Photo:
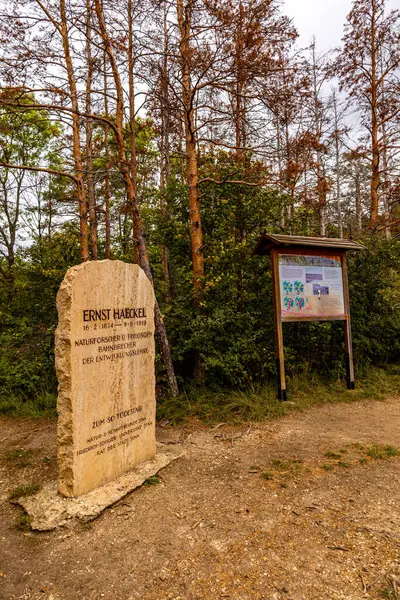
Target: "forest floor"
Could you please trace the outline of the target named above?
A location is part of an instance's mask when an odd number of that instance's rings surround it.
[[[157,427],[157,439],[183,449],[186,455],[167,466],[151,484],[142,486],[92,522],[41,534],[22,529],[26,520],[20,508],[9,502],[10,493],[21,484],[37,485],[56,477],[56,421],[0,418],[0,600],[185,600],[216,599],[249,600],[357,600],[365,598],[395,600],[400,597],[400,408],[400,398],[324,405],[299,413],[293,413],[281,419],[248,425],[208,427],[194,420],[186,425]]]

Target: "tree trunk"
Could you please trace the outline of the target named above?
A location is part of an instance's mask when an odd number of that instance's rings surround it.
[[[198,181],[198,160],[197,155],[193,105],[194,97],[191,85],[191,50],[190,46],[191,24],[191,10],[190,1],[183,7],[183,0],[177,0],[177,11],[180,39],[179,50],[182,73],[182,98],[186,148],[186,175],[189,195],[190,227],[192,255],[194,295],[196,304],[200,306],[203,298],[204,266],[203,248]]]
[[[92,139],[92,123],[90,119],[86,119],[86,175],[87,191],[88,207],[90,230],[90,251],[92,260],[97,260],[98,256],[97,247],[97,223],[95,205],[95,194],[93,172]],[[91,93],[93,77],[93,62],[91,50],[92,39],[91,8],[91,0],[86,0],[86,52],[87,68],[86,91],[86,113],[91,115]]]
[[[386,133],[384,125],[382,127],[382,133],[383,145],[382,149],[383,183],[383,194],[382,192],[384,214],[385,230],[385,236],[388,241],[391,239],[390,222],[389,195],[389,186],[388,169],[387,152]]]
[[[335,158],[336,180],[336,195],[337,207],[338,221],[339,237],[342,238],[343,236],[343,224],[341,206],[341,197],[340,174],[340,153],[339,126],[339,120],[337,106],[337,99],[336,90],[333,93],[334,118],[335,124]]]
[[[110,206],[111,191],[110,188],[110,177],[109,173],[110,169],[109,135],[109,127],[106,123],[104,130],[105,160],[104,200],[105,220],[105,259],[111,259],[111,229]],[[104,109],[106,118],[109,118],[108,101],[108,92],[107,69],[106,55],[104,53]]]
[[[318,176],[318,188],[319,206],[320,228],[320,236],[324,237],[326,236],[327,214],[327,207],[326,184],[326,180],[322,169]]]
[[[85,186],[83,173],[84,173],[80,142],[80,115],[76,82],[74,74],[69,42],[66,6],[65,0],[60,0],[60,13],[61,21],[60,26],[64,55],[73,113],[72,114],[73,157],[74,161],[76,182],[76,188],[79,206],[80,226],[80,254],[82,263],[89,259],[88,243],[87,206]]]
[[[118,67],[105,23],[102,2],[101,0],[95,0],[95,5],[99,29],[112,71],[116,92],[115,135],[119,168],[124,181],[131,213],[135,224],[138,241],[138,250],[139,264],[153,285],[153,279],[150,266],[140,213],[131,176],[130,166],[127,160],[126,145],[124,136],[123,121],[124,110],[123,97],[124,92]],[[178,395],[178,387],[173,367],[171,353],[165,328],[157,301],[155,299],[155,325],[159,340],[162,356],[168,373],[170,389],[173,395]]]
[[[320,106],[320,101],[318,96],[317,73],[317,67],[315,49],[315,38],[312,44],[313,90],[314,112],[314,116],[315,138],[317,146],[316,156],[317,178],[317,191],[319,215],[320,227],[320,235],[325,238],[326,234],[326,208],[327,200],[326,179],[322,161],[322,154],[320,148],[322,136],[322,118]]]
[[[379,196],[378,191],[380,178],[379,175],[379,154],[378,133],[376,113],[373,109],[372,122],[372,160],[371,183],[370,187],[371,195],[371,202],[370,219],[369,224],[370,228],[374,228],[377,224],[379,203]]]
[[[360,172],[357,164],[356,166],[355,181],[355,194],[356,212],[356,216],[357,230],[358,234],[361,233],[362,227],[362,208],[361,195]]]
[[[164,2],[163,28],[164,44],[163,55],[161,63],[160,75],[161,97],[160,107],[161,119],[160,154],[161,161],[160,176],[160,206],[162,217],[165,218],[167,214],[171,220],[172,216],[167,208],[166,191],[170,178],[171,173],[170,160],[170,116],[169,95],[168,54],[168,49],[167,5],[165,0]],[[171,296],[171,281],[169,249],[163,244],[161,250],[162,269],[163,275],[165,295],[165,302],[168,303]]]
[[[281,139],[281,135],[279,117],[278,112],[276,115],[276,129],[277,151],[278,177],[281,191],[284,185],[282,175],[282,158]],[[285,204],[286,203],[282,202],[280,210],[280,225],[282,230],[285,231]]]
[[[287,206],[287,214],[289,225],[291,220],[294,216],[295,212],[295,182],[291,178],[291,149],[289,129],[289,119],[285,113],[285,142],[286,162],[287,182],[286,186],[289,197],[290,195],[290,200]]]
[[[128,85],[129,107],[129,140],[130,162],[130,172],[134,198],[137,204],[137,163],[136,142],[135,119],[135,98],[134,75],[133,71],[134,67],[133,36],[133,15],[132,0],[128,0],[127,11],[128,9]],[[139,235],[138,230],[139,224],[133,212],[132,217],[133,251],[134,249],[134,263],[139,264],[139,254],[138,241]]]
[[[242,25],[243,9],[241,0],[239,3],[239,21],[237,29],[235,33],[235,101],[235,108],[234,112],[235,120],[235,132],[236,160],[239,162],[243,160],[243,151],[245,135],[244,113],[243,104],[243,90],[242,67],[242,59],[241,55],[243,50],[243,23]]]
[[[383,199],[384,216],[385,228],[385,236],[388,241],[391,239],[390,220],[391,222],[389,203],[389,188],[388,165],[388,143],[386,131],[386,124],[384,120],[381,127],[382,133],[382,149],[383,183],[383,191],[382,195]],[[385,103],[385,83],[382,79],[382,102]],[[381,73],[384,69],[381,59]]]
[[[379,144],[378,117],[377,112],[378,106],[377,71],[377,60],[376,41],[375,37],[376,33],[375,28],[376,12],[374,5],[371,21],[370,37],[371,49],[371,77],[370,81],[371,101],[371,128],[372,148],[371,183],[370,187],[371,195],[371,203],[369,227],[374,228],[377,223],[379,207],[379,196],[378,192],[380,180],[379,163],[380,159]]]

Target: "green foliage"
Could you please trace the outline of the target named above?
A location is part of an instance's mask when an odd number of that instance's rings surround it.
[[[38,165],[38,161],[48,149],[51,141],[56,137],[60,135],[60,126],[51,122],[48,115],[45,110],[27,109],[22,111],[17,107],[6,106],[0,108],[0,143],[2,151],[2,159],[6,162],[34,166]],[[13,100],[12,96],[16,94],[19,105],[26,105],[33,104],[35,100],[34,96],[30,94],[26,94],[21,97],[20,93],[10,91],[10,100]]]
[[[27,250],[21,252],[13,269],[13,278],[11,290],[9,280],[0,278],[0,343],[2,350],[0,357],[0,414],[16,414],[35,417],[41,414],[54,414],[57,384],[54,367],[54,334],[57,318],[55,301],[59,286],[69,266],[79,262],[79,251],[76,238],[73,232],[67,231],[54,235],[50,241],[42,240],[36,242]]]
[[[173,349],[174,362],[182,383],[192,379],[195,353],[200,352],[205,366],[207,387],[215,391],[228,388],[246,390],[255,386],[267,384],[276,378],[271,272],[268,258],[254,257],[252,251],[262,231],[281,232],[280,222],[282,207],[286,207],[287,199],[275,190],[236,184],[207,182],[202,185],[201,205],[205,262],[204,299],[199,310],[194,306],[192,292],[191,249],[188,222],[187,191],[176,176],[171,176],[166,193],[166,209],[163,214],[157,206],[147,206],[145,216],[157,296],[161,305]],[[349,274],[355,361],[358,376],[371,364],[384,364],[398,362],[400,358],[400,242],[394,238],[390,243],[376,235],[361,240],[367,247],[367,251],[348,253]],[[288,376],[292,379],[299,375],[309,377],[316,371],[333,380],[343,380],[345,375],[343,322],[284,323],[285,361]],[[263,167],[254,162],[238,165],[222,151],[202,165],[203,174],[219,181],[230,179],[251,181],[261,177]],[[297,211],[286,232],[307,235],[317,234],[315,216],[310,208]],[[161,246],[168,248],[171,285],[166,291],[161,265]]]
[[[370,362],[377,364],[392,363],[399,362],[400,358],[400,240],[394,240],[389,242],[381,238],[375,236],[362,240],[368,247],[367,251],[356,253],[350,256],[349,267],[349,279],[353,334],[354,353],[358,363],[361,367]]]
[[[191,378],[194,355],[200,348],[207,373],[207,383],[214,389],[223,387],[246,388],[256,382],[268,380],[275,370],[273,339],[270,334],[273,326],[270,273],[259,259],[252,257],[252,250],[261,232],[267,228],[275,227],[281,201],[279,193],[242,185],[225,184],[220,186],[210,183],[204,185],[202,203],[205,261],[204,301],[199,311],[193,306],[191,265],[188,259],[191,251],[189,231],[187,226],[188,216],[186,190],[175,177],[170,180],[166,198],[168,209],[162,219],[159,213],[147,214],[160,226],[151,246],[167,245],[170,258],[172,283],[169,300],[162,302],[166,294],[160,263],[161,254],[153,252],[151,257],[154,268],[157,295],[161,303],[174,351],[174,358],[178,371],[183,379]],[[221,167],[217,175],[210,170],[210,174],[223,179],[233,168],[240,169],[221,154]],[[235,172],[234,177],[241,177],[241,173]],[[156,229],[148,224],[147,230]]]
[[[199,307],[193,301],[191,253],[187,188],[181,183],[179,159],[171,155],[172,174],[161,199],[154,177],[157,154],[154,142],[155,134],[151,121],[138,121],[137,132],[141,207],[156,290],[172,348],[174,362],[180,385],[186,392],[176,400],[165,396],[165,375],[159,355],[156,361],[160,416],[177,421],[194,414],[205,420],[256,420],[282,414],[289,409],[276,401],[276,375],[271,272],[268,258],[251,256],[261,232],[281,232],[281,215],[290,200],[275,189],[256,186],[206,181],[200,186],[205,265],[204,296]],[[0,413],[36,416],[55,413],[56,380],[54,368],[54,333],[57,321],[55,298],[61,281],[69,267],[80,262],[78,242],[79,234],[76,224],[65,224],[57,234],[36,237],[31,246],[19,250],[10,276],[0,276],[0,340],[3,350],[0,356]],[[372,397],[380,397],[397,376],[382,369],[370,371],[370,366],[386,366],[398,363],[400,358],[400,242],[397,238],[389,242],[374,234],[361,240],[368,250],[348,254],[354,352],[357,378],[364,376],[363,387]],[[315,402],[350,399],[343,386],[345,372],[342,322],[284,323],[285,360],[290,398],[295,399],[296,407],[309,405],[311,392]],[[264,176],[265,167],[249,157],[239,165],[225,152],[206,156],[201,167],[203,176],[219,181],[244,180],[250,184]],[[130,261],[133,255],[129,218],[119,215],[119,230],[113,232],[113,257]],[[317,233],[314,208],[298,208],[285,232],[309,235]],[[203,391],[192,388],[195,359],[200,352],[206,374],[206,387]],[[113,212],[123,200],[121,181],[113,174]],[[54,179],[50,192],[61,198],[70,185]],[[170,283],[166,285],[162,265],[163,250],[167,248]],[[95,168],[104,169],[104,157],[100,151]],[[95,140],[100,149],[103,139],[101,131]]]

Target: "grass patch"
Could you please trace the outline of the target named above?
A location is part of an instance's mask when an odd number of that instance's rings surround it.
[[[32,495],[36,493],[41,489],[41,485],[36,483],[32,483],[28,484],[22,484],[13,489],[10,494],[9,497],[10,500],[15,500],[21,497],[24,497]]]
[[[18,395],[11,393],[3,392],[0,396],[0,415],[3,415],[15,417],[24,417],[33,419],[44,418],[51,418],[57,416],[56,408],[57,396],[54,394],[41,391],[36,397],[32,398],[22,395]]]
[[[300,473],[302,470],[302,465],[303,461],[300,459],[290,459],[286,460],[276,459],[271,463],[274,470],[278,471],[282,473],[293,474]]]
[[[269,481],[274,480],[274,474],[270,472],[266,471],[267,472],[262,472],[261,475],[262,478]]]
[[[325,457],[336,461],[334,463],[324,464],[320,465],[322,469],[327,471],[332,470],[336,466],[343,468],[349,468],[356,465],[365,465],[374,460],[384,460],[400,456],[400,449],[390,445],[376,444],[367,446],[358,442],[347,444],[347,450],[339,450],[340,454],[336,452],[329,451],[324,454]],[[343,454],[346,454],[346,461],[342,459],[344,458]]]
[[[6,460],[12,463],[18,467],[21,468],[28,466],[31,458],[33,454],[33,451],[29,449],[28,450],[20,449],[14,449],[6,454]]]
[[[329,459],[330,462],[322,463],[318,465],[321,470],[328,472],[333,471],[338,468],[343,469],[350,469],[355,466],[364,465],[368,464],[375,460],[382,460],[400,456],[400,449],[389,445],[382,445],[378,444],[366,446],[358,442],[347,444],[346,449],[342,449],[336,452],[328,451],[324,453],[324,457]],[[271,461],[269,465],[266,465],[267,470],[260,472],[260,477],[267,480],[275,481],[284,487],[292,480],[300,477],[312,472],[310,468],[305,465],[303,459],[293,458],[277,459]],[[256,466],[250,468],[250,472],[258,472]]]
[[[355,442],[355,443],[348,444],[348,447],[356,450],[363,451],[365,448],[365,446],[359,442]]]
[[[400,449],[390,445],[378,444],[374,444],[367,446],[360,443],[353,443],[348,445],[348,447],[362,456],[358,461],[362,464],[366,464],[368,461],[368,459],[377,460],[383,460],[395,457],[400,456]]]
[[[29,531],[31,527],[31,524],[32,520],[30,516],[24,512],[23,511],[17,519],[16,524],[16,528],[22,531]]]
[[[261,478],[270,481],[278,481],[281,487],[287,487],[287,482],[303,473],[303,460],[295,458],[296,459],[288,459],[284,460],[280,459],[273,459],[270,465],[270,470],[260,473]]]
[[[272,461],[272,466],[275,470],[282,471],[286,471],[290,469],[290,462],[279,459],[276,459]]]
[[[322,469],[326,471],[330,471],[334,469],[334,466],[331,464],[323,464],[321,467]]]
[[[180,423],[193,416],[208,424],[223,422],[233,424],[279,418],[291,412],[305,410],[313,406],[327,403],[350,402],[361,400],[383,400],[388,397],[400,395],[400,366],[392,366],[385,369],[381,368],[371,369],[363,378],[356,381],[356,390],[347,390],[343,381],[325,382],[315,374],[301,377],[297,376],[288,381],[290,402],[277,401],[277,392],[275,383],[266,386],[243,391],[215,392],[190,388],[176,398],[166,397],[160,399],[157,406],[157,419],[167,420],[172,424]]]
[[[382,460],[386,459],[400,455],[400,451],[396,448],[390,445],[371,445],[366,449],[365,454],[369,457],[376,460]]]
[[[142,484],[148,486],[157,485],[161,483],[161,479],[156,475],[154,475],[152,476],[146,480],[144,480],[146,481]]]
[[[380,596],[379,597],[385,600],[396,600],[396,596],[393,591],[390,590],[386,588],[379,592]]]
[[[56,457],[54,456],[46,456],[43,458],[43,462],[48,465],[52,463],[56,463]]]
[[[33,450],[15,449],[7,453],[6,458],[7,460],[12,461],[23,459],[26,459],[31,456]]]
[[[324,456],[329,459],[340,459],[341,457],[341,455],[340,454],[329,451],[325,453]]]
[[[221,422],[226,422],[238,424],[247,421],[260,421],[267,418],[274,418],[282,416],[287,412],[284,404],[276,399],[276,390],[269,386],[258,390],[219,392],[212,392],[208,390],[198,390],[194,389],[175,398],[171,397],[163,398],[157,405],[157,418],[161,420],[165,419],[174,424],[181,423],[187,418],[196,417],[205,423],[210,424]]]

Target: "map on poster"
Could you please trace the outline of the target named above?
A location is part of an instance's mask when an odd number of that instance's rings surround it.
[[[341,261],[339,256],[286,255],[279,255],[279,271],[281,306],[281,317],[286,320],[304,317],[339,317],[344,314],[345,308],[344,304]]]

